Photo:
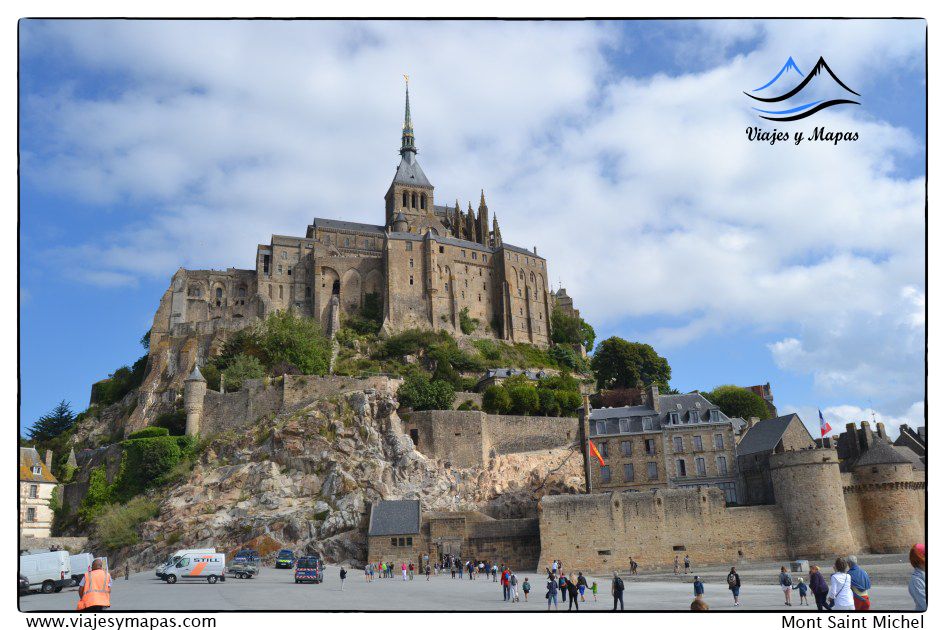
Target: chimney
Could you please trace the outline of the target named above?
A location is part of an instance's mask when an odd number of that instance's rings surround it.
[[[748,419],[747,424],[747,428],[749,429],[753,427],[755,425],[760,422],[760,418],[755,416],[753,416]]]
[[[47,469],[51,472],[52,468],[52,463],[53,453],[51,449],[47,449],[45,456],[45,464]]]
[[[860,421],[859,442],[861,452],[864,452],[868,450],[872,441],[872,432],[868,421]]]
[[[853,458],[858,457],[861,453],[861,451],[856,429],[856,424],[852,422],[846,424],[846,433],[848,440],[848,447],[851,452],[842,454],[846,458]]]
[[[883,422],[877,422],[876,428],[879,438],[886,442],[890,442],[886,432],[885,426]]]
[[[659,412],[659,386],[655,383],[651,383],[650,388],[650,404],[654,411]]]

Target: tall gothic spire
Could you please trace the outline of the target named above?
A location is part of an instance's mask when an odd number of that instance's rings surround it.
[[[417,152],[410,113],[409,90],[409,79],[408,75],[404,75],[405,81],[405,91],[406,95],[405,104],[405,115],[402,136],[402,145],[399,153],[405,158],[408,152],[412,152],[415,156]]]

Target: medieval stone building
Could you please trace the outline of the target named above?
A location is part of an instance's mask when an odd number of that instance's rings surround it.
[[[457,200],[452,206],[438,203],[436,191],[417,160],[408,91],[400,150],[401,160],[384,197],[384,223],[368,224],[316,217],[306,228],[304,237],[273,235],[269,243],[257,246],[255,270],[178,270],[158,310],[151,333],[152,345],[166,338],[208,333],[243,327],[246,322],[274,311],[290,309],[303,316],[319,319],[328,335],[334,332],[344,314],[357,312],[370,299],[382,305],[384,330],[391,332],[412,328],[442,330],[461,335],[461,313],[480,321],[473,334],[546,346],[550,339],[549,316],[554,300],[548,290],[546,261],[536,252],[504,242],[495,213],[491,215],[483,193],[474,212],[471,202],[464,211]]]

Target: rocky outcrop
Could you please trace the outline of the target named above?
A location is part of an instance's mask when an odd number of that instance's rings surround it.
[[[292,412],[286,412],[241,431],[221,433],[202,444],[197,464],[187,480],[164,491],[158,498],[161,515],[141,526],[141,543],[121,554],[138,567],[153,564],[176,548],[212,545],[227,552],[250,543],[268,554],[283,546],[320,555],[332,561],[363,560],[366,556],[365,528],[372,502],[382,499],[419,498],[424,510],[479,510],[498,518],[536,516],[537,500],[546,494],[575,493],[582,487],[580,453],[570,448],[495,457],[484,468],[452,469],[419,453],[402,429],[395,398],[389,390],[369,389],[345,394],[318,398]]]

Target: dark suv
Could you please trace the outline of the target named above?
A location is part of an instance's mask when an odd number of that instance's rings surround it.
[[[292,569],[295,565],[296,558],[293,551],[287,549],[283,549],[279,551],[275,564],[275,568],[279,568]]]

